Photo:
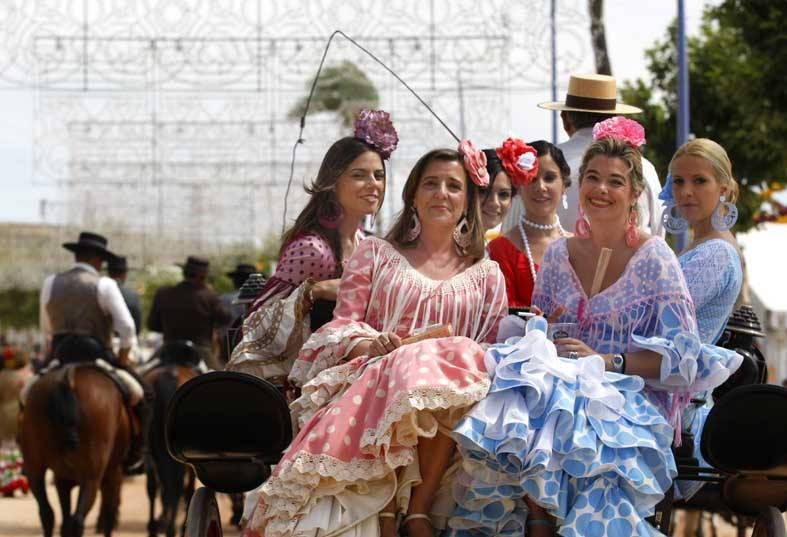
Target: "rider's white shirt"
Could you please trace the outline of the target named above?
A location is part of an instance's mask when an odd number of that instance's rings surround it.
[[[133,348],[137,342],[135,325],[128,308],[124,300],[116,281],[108,277],[100,276],[97,285],[99,307],[112,318],[113,327],[120,339],[120,348]],[[46,307],[51,295],[52,284],[56,274],[52,274],[45,279],[41,291],[40,298],[39,325],[47,349],[53,336],[51,322]],[[79,262],[74,265],[99,276],[98,271],[89,264]]]

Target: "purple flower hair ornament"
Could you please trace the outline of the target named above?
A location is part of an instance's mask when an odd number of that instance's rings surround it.
[[[382,110],[375,110],[363,109],[358,115],[355,124],[355,129],[354,136],[372,146],[378,151],[383,159],[388,159],[397,146],[399,138],[396,131],[390,119],[390,115],[386,112]]]

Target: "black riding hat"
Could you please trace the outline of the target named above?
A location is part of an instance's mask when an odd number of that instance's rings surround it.
[[[246,276],[258,272],[255,266],[251,264],[239,263],[234,270],[226,273],[227,276],[234,278],[237,276]]]
[[[79,234],[77,242],[68,242],[62,244],[63,248],[76,253],[86,250],[92,250],[98,252],[104,259],[109,260],[117,256],[107,249],[108,240],[103,236],[92,232],[84,231]]]

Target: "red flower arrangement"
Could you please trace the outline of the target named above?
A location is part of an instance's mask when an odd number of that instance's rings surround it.
[[[500,159],[504,170],[508,174],[513,186],[519,186],[528,184],[534,180],[538,173],[538,155],[536,149],[530,146],[520,139],[508,137],[501,146],[496,149],[496,153]]]
[[[490,179],[487,167],[487,160],[486,156],[482,151],[478,150],[473,146],[472,142],[468,139],[463,141],[459,144],[458,151],[463,157],[463,164],[472,182],[482,188],[488,186]]]

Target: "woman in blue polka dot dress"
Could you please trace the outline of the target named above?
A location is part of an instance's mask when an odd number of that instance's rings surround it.
[[[493,382],[488,395],[460,421],[453,434],[463,460],[453,493],[458,504],[449,523],[451,536],[482,535],[539,537],[556,533],[565,536],[607,536],[660,535],[645,519],[668,490],[677,472],[670,445],[679,442],[680,417],[692,394],[718,386],[740,365],[741,357],[733,352],[700,342],[693,304],[676,257],[663,240],[638,231],[635,206],[644,185],[638,144],[644,143],[644,132],[637,123],[617,117],[596,125],[594,142],[584,156],[580,172],[580,213],[575,237],[558,239],[547,248],[533,295],[533,304],[548,314],[551,322],[574,323],[564,327],[570,337],[553,336],[554,342],[536,330],[491,347],[484,358]],[[604,247],[612,250],[604,277],[594,285],[597,262]]]

